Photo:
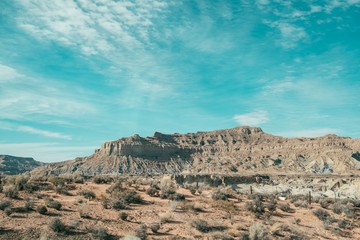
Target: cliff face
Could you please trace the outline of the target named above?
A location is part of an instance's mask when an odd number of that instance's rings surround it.
[[[32,158],[28,158],[18,157],[6,155],[0,155],[0,175],[12,175],[19,174],[23,173],[27,171],[30,171],[35,168],[43,165],[43,163],[36,161]]]
[[[216,174],[217,173],[248,173],[265,172],[288,173],[294,172],[321,173],[349,173],[360,169],[360,139],[354,139],[332,135],[328,135],[317,138],[285,138],[264,133],[260,128],[242,127],[237,127],[231,129],[183,134],[162,134],[157,132],[151,137],[143,138],[137,135],[105,143],[91,156],[77,159],[70,161],[51,164],[42,167],[41,171],[60,174],[66,173],[97,174],[125,173],[136,174],[154,174],[187,172]]]

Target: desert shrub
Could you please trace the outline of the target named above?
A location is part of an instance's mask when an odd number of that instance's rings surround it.
[[[81,189],[78,193],[78,195],[82,196],[90,200],[92,200],[96,198],[96,194],[92,191],[89,189]]]
[[[123,199],[111,199],[110,202],[111,207],[116,210],[119,210],[126,209],[128,205],[127,204]]]
[[[45,214],[47,212],[47,208],[45,206],[41,205],[39,205],[38,207],[37,205],[36,212],[37,212],[41,214]]]
[[[335,203],[331,206],[332,211],[337,214],[341,214],[343,211],[344,204],[343,206],[342,202],[339,201]]]
[[[48,181],[52,183],[55,186],[61,186],[65,185],[66,181],[66,179],[62,177],[51,175],[50,177],[49,175]]]
[[[34,200],[31,198],[27,198],[25,204],[25,209],[29,211],[34,209],[35,204],[34,206]]]
[[[3,185],[1,183],[0,185],[0,193],[2,193],[3,189]]]
[[[73,177],[73,181],[74,183],[83,184],[85,180],[84,181],[84,177],[80,175],[77,175]]]
[[[69,195],[68,189],[67,186],[63,185],[59,185],[55,187],[55,192],[59,194],[65,195]]]
[[[125,237],[120,239],[121,240],[142,240],[139,238],[134,236],[128,235],[126,236]]]
[[[151,229],[153,233],[157,233],[160,228],[161,227],[159,223],[153,223],[150,225],[150,229]]]
[[[272,212],[276,211],[277,205],[277,201],[275,199],[271,199],[273,200],[270,200],[268,204],[267,203],[266,207],[270,212]]]
[[[199,212],[203,211],[203,208],[200,203],[196,203],[185,201],[180,201],[178,204],[179,208],[184,211]]]
[[[349,203],[347,204],[346,205],[344,201],[339,201],[335,203],[331,206],[332,211],[337,214],[339,214],[343,213],[349,218],[355,218],[356,216],[354,207],[350,205],[352,204]]]
[[[249,239],[252,240],[264,240],[271,239],[267,229],[266,227],[259,223],[255,223],[257,224],[251,226],[249,229]]]
[[[131,191],[125,191],[121,193],[118,194],[118,198],[121,199],[123,199],[127,204],[134,203],[143,203],[143,201],[142,197],[138,194],[137,195],[136,191]]]
[[[273,224],[270,229],[271,234],[276,235],[280,235],[278,234],[282,231],[285,231],[289,229],[288,225],[283,223],[277,222]]]
[[[339,221],[338,220],[338,224],[339,228],[346,229],[350,229],[351,227],[351,222],[348,220],[344,219]]]
[[[4,209],[5,214],[8,216],[10,216],[12,213],[12,209],[9,207],[8,207]]]
[[[111,182],[114,180],[111,177],[107,176],[96,176],[94,177],[93,177],[92,181],[97,184],[106,184]]]
[[[38,184],[33,182],[27,182],[27,183],[23,185],[23,189],[27,192],[32,193],[40,190],[40,188]]]
[[[160,197],[164,199],[169,198],[169,196],[175,194],[176,192],[176,188],[175,184],[170,180],[172,179],[163,178],[160,183],[160,188],[161,194],[160,192]]]
[[[137,229],[134,230],[135,234],[135,236],[141,239],[142,240],[146,240],[147,236],[147,228],[145,224],[140,225]]]
[[[256,217],[260,217],[265,211],[265,208],[262,202],[259,198],[256,198],[255,200],[247,202],[245,206],[247,210],[254,213]]]
[[[78,219],[71,219],[70,224],[69,228],[70,227],[72,229],[76,229],[81,223],[82,222]]]
[[[160,214],[159,215],[161,224],[162,223],[168,223],[172,221],[172,218],[170,213],[162,213]]]
[[[196,193],[196,188],[192,186],[190,186],[189,190],[192,195],[195,195]]]
[[[319,201],[319,202],[322,208],[323,208],[327,209],[330,205],[330,204],[334,202],[330,199],[324,198]]]
[[[236,212],[236,207],[234,202],[232,201],[220,200],[216,200],[218,201],[213,201],[211,202],[211,206],[214,208],[228,212]]]
[[[3,193],[4,193],[6,197],[12,198],[14,199],[18,197],[19,189],[17,185],[8,185],[3,188]]]
[[[184,195],[180,193],[176,193],[174,199],[176,201],[186,200],[185,199],[185,195]]]
[[[104,208],[104,209],[108,209],[111,208],[111,200],[104,195],[101,195],[100,197],[100,201],[102,205]]]
[[[108,194],[115,195],[119,192],[121,192],[125,190],[125,188],[123,188],[122,183],[122,181],[118,181],[116,182],[109,187],[106,191]]]
[[[6,208],[11,206],[11,201],[4,199],[0,199],[0,210],[5,210]]]
[[[28,182],[29,178],[29,176],[23,175],[17,175],[15,176],[11,176],[8,180],[7,182],[12,185],[15,185],[16,186],[18,190],[22,190],[24,189],[24,185]]]
[[[79,210],[79,214],[81,218],[90,218],[90,209],[89,205],[85,204],[84,204],[82,205],[81,205]]]
[[[322,221],[326,221],[330,216],[330,215],[327,211],[320,209],[315,209],[314,211],[313,209],[313,214],[317,217]]]
[[[60,210],[62,206],[62,204],[58,201],[56,201],[51,199],[51,200],[47,202],[45,200],[45,205],[50,208],[57,209],[55,210]]]
[[[124,221],[126,221],[128,217],[128,214],[125,212],[120,212],[119,214],[119,218]]]
[[[279,209],[285,212],[290,212],[291,210],[290,206],[287,202],[286,204],[279,204],[278,207]]]
[[[149,196],[154,197],[159,195],[159,191],[155,188],[153,187],[149,187],[146,191],[146,192]]]
[[[64,232],[65,232],[66,228],[66,225],[58,218],[56,218],[52,220],[51,221],[49,224],[49,227],[52,231],[57,233]]]
[[[91,233],[93,238],[103,240],[109,239],[110,237],[110,236],[107,232],[107,230],[103,227],[94,227],[92,226],[87,228],[87,231]]]
[[[204,233],[209,232],[211,228],[207,222],[208,221],[206,221],[202,219],[196,219],[189,222],[189,223],[191,227],[193,227],[199,231]]]
[[[217,201],[218,200],[227,200],[227,195],[224,193],[219,189],[218,189],[214,191],[211,196],[213,200]]]
[[[305,200],[296,200],[298,201],[294,202],[294,206],[299,207],[308,208],[309,206],[308,202]]]

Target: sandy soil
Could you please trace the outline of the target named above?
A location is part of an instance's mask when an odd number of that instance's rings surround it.
[[[210,195],[211,190],[203,191],[202,195],[193,196],[187,189],[180,188],[177,192],[185,194],[187,200],[201,205],[203,212],[185,211],[178,209],[174,211],[170,205],[172,201],[149,196],[143,191],[149,186],[140,186],[138,193],[144,198],[146,204],[131,204],[129,209],[123,211],[129,214],[128,220],[124,221],[119,218],[119,211],[112,209],[104,209],[99,200],[89,201],[75,194],[82,188],[92,189],[98,197],[102,195],[108,196],[106,190],[111,184],[96,184],[88,182],[84,184],[76,184],[76,189],[70,191],[70,196],[58,194],[53,191],[43,191],[42,194],[49,196],[62,203],[62,209],[58,211],[49,207],[47,212],[44,216],[35,211],[25,212],[18,211],[9,216],[0,210],[0,239],[93,239],[86,229],[91,226],[105,227],[114,240],[127,235],[134,235],[134,230],[144,223],[148,226],[153,223],[160,222],[160,216],[167,213],[171,218],[170,222],[162,223],[158,233],[153,233],[148,229],[148,239],[211,239],[215,232],[202,233],[190,226],[189,221],[195,219],[203,219],[213,226],[222,226],[226,229],[220,232],[232,235],[236,239],[241,239],[241,233],[248,233],[249,227],[259,222],[270,229],[271,225],[264,220],[255,218],[254,214],[245,209],[245,204],[248,200],[247,195],[240,196],[240,201],[234,199],[237,210],[231,214],[223,210],[212,207]],[[297,208],[293,204],[289,204],[293,210],[290,214],[277,209],[271,219],[277,222],[286,223],[292,231],[301,232],[310,239],[360,239],[360,228],[343,230],[342,236],[324,228],[323,223],[313,214],[311,209]],[[60,218],[68,227],[76,220],[80,221],[80,225],[66,234],[56,234],[50,231],[48,227],[49,222],[55,218]],[[35,198],[34,195],[20,191],[19,199],[11,200],[13,210],[24,206],[26,197],[33,197],[36,205],[44,204],[44,200]],[[79,210],[84,204],[89,206],[91,218],[85,219],[80,217]],[[291,235],[291,231],[283,231],[276,235],[272,235],[273,239],[285,239]],[[345,219],[345,217],[328,211],[332,215],[338,219]],[[311,208],[321,208],[318,203],[313,203]],[[300,224],[295,223],[295,219],[300,219]],[[278,203],[291,203],[288,201],[279,201]],[[79,199],[83,199],[84,203],[78,203]],[[2,192],[0,198],[6,198]]]

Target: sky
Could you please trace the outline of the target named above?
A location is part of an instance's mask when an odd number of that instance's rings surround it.
[[[231,128],[238,126],[260,127],[267,133],[289,137],[312,137],[334,134],[356,138],[360,136],[360,0],[296,1],[271,0],[195,1],[167,0],[122,1],[114,0],[0,0],[0,154],[31,157],[44,162],[60,161],[90,155],[104,142],[134,135],[152,136],[155,131],[166,133],[183,133]]]

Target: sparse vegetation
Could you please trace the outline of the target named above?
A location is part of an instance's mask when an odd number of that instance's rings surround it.
[[[36,212],[37,212],[43,215],[44,214],[47,212],[47,208],[45,206],[41,205],[40,205],[36,207]]]
[[[19,187],[18,186],[13,184],[14,185],[8,185],[3,188],[3,192],[5,195],[7,197],[15,199],[18,197],[19,189]]]
[[[249,229],[249,239],[252,240],[266,240],[271,239],[270,234],[268,232],[267,228],[261,224],[260,223],[256,223],[256,224],[251,226]]]
[[[194,219],[196,220],[192,220],[189,222],[190,226],[194,227],[196,229],[201,232],[205,233],[210,231],[211,228],[210,227],[207,221],[206,221],[202,219]]]
[[[119,218],[124,221],[126,221],[128,217],[128,214],[125,212],[120,212],[119,214]]]
[[[57,233],[65,232],[66,228],[66,225],[58,218],[56,218],[52,220],[51,221],[49,224],[49,228],[53,231]]]
[[[135,228],[135,236],[141,239],[142,240],[146,240],[147,236],[147,226],[145,224],[141,224],[136,230]]]
[[[0,210],[4,210],[9,207],[11,206],[11,201],[4,199],[0,199]]]
[[[153,233],[157,233],[160,228],[160,224],[158,223],[153,223],[150,225],[150,229],[151,229]]]
[[[94,200],[96,197],[95,193],[89,189],[81,189],[78,193],[78,195],[82,196],[90,200]]]
[[[289,204],[287,203],[285,204],[280,204],[279,203],[278,208],[284,212],[290,212],[291,210],[291,208]]]

